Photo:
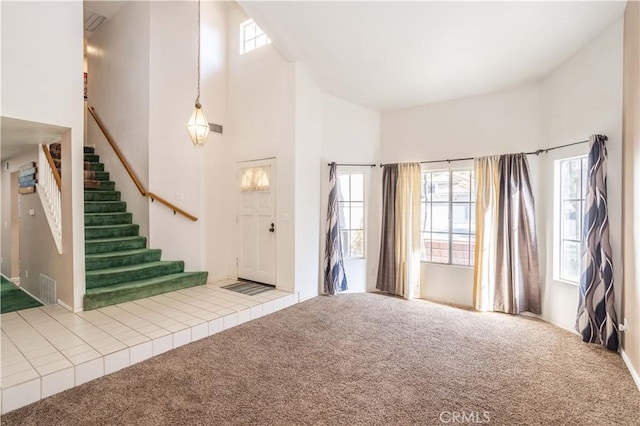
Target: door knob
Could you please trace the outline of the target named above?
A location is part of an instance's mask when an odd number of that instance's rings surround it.
[[[271,223],[270,225],[269,232],[275,232],[275,228],[274,225],[275,227],[274,223]]]

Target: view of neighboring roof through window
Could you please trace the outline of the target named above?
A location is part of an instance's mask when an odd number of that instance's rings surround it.
[[[253,19],[250,19],[240,24],[240,55],[271,43],[271,41],[261,28],[255,23]]]

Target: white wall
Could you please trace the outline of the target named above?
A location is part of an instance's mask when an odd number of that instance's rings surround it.
[[[67,142],[63,142],[63,149],[68,148],[66,158],[63,150],[63,162],[66,171],[63,175],[63,191],[62,196],[63,210],[67,215],[63,220],[63,249],[65,253],[65,265],[70,283],[73,283],[73,292],[64,296],[62,301],[76,310],[81,309],[84,290],[84,239],[82,155],[83,135],[83,83],[81,78],[83,71],[83,10],[81,1],[59,2],[1,2],[2,78],[1,112],[3,116],[49,124],[53,124],[71,129]]]
[[[381,161],[386,163],[423,161],[482,156],[535,150],[541,143],[540,87],[536,84],[530,84],[511,90],[403,110],[383,112],[381,118]],[[421,263],[421,296],[433,300],[467,306],[472,305],[473,277],[473,268]],[[444,163],[428,164],[428,169],[440,169],[472,167],[471,163]],[[534,191],[536,185],[535,181],[536,159],[530,157],[529,161],[534,174]]]
[[[228,25],[228,136],[232,142],[229,152],[229,159],[233,164],[234,174],[236,162],[267,158],[277,158],[276,229],[277,262],[276,269],[276,287],[290,291],[295,291],[295,105],[296,71],[295,64],[287,62],[271,44],[243,55],[239,55],[239,24],[248,18],[238,5],[230,6]],[[234,253],[234,271],[235,267],[237,229],[234,225],[234,237],[227,245],[227,249]],[[238,187],[234,185],[233,198],[219,201],[234,204],[234,215]]]
[[[555,146],[587,139],[591,134],[598,133],[607,135],[609,139],[607,143],[608,159],[608,197],[610,236],[613,255],[613,267],[616,296],[616,310],[620,313],[620,299],[622,291],[622,260],[621,237],[622,201],[622,178],[621,174],[622,156],[622,35],[623,27],[621,19],[572,57],[541,82],[542,134],[544,146]],[[553,274],[553,263],[555,255],[553,248],[553,228],[554,222],[552,193],[554,160],[588,153],[588,144],[583,144],[551,152],[541,157],[541,186],[547,189],[545,196],[537,198],[538,221],[543,227],[540,240],[546,254],[546,268],[541,276],[546,278],[543,296],[543,319],[565,328],[573,329],[579,297],[578,285],[555,280]]]
[[[163,259],[174,260],[185,260],[185,270],[201,270],[204,266],[204,225],[207,220],[204,214],[203,189],[203,177],[206,164],[204,149],[194,147],[186,130],[186,123],[194,108],[197,89],[197,2],[151,2],[149,100],[149,190],[163,197],[198,218],[196,223],[180,216],[175,216],[171,210],[158,203],[152,203],[149,208],[150,228],[150,245],[163,250]],[[201,84],[201,103],[209,121],[214,121],[213,109],[220,101],[213,97],[208,85]],[[217,18],[221,5],[205,3],[202,13],[202,33],[211,29],[220,31],[210,23]],[[208,50],[203,43],[201,63],[211,63],[213,55],[217,55],[216,60],[224,53],[219,50]],[[221,71],[202,66],[208,78]],[[214,144],[218,141],[212,133],[206,144]]]
[[[228,23],[229,6],[223,2],[203,2],[202,7],[203,24],[202,33],[203,52],[208,52],[202,56],[201,82],[202,88],[201,100],[209,121],[225,126],[223,134],[210,134],[203,153],[205,161],[202,189],[204,202],[203,221],[204,269],[209,272],[209,280],[236,277],[235,248],[235,202],[236,192],[235,167],[233,141],[230,136],[230,129],[227,108],[227,80],[228,34],[231,30]]]
[[[317,231],[320,225],[320,215],[321,163],[320,158],[322,146],[323,108],[323,96],[303,66],[296,64],[296,78],[295,97],[296,101],[295,116],[295,272],[295,287],[301,301],[318,295],[318,283],[319,269],[318,254],[320,246],[319,235]]]
[[[320,201],[320,249],[319,253],[320,275],[320,292],[323,288],[324,258],[326,243],[326,223],[329,186],[329,169],[327,164],[331,162],[342,163],[372,164],[378,162],[380,146],[380,113],[375,111],[330,95],[323,95],[322,114],[321,192]],[[380,201],[381,171],[379,167],[346,167],[340,166],[337,172],[365,172],[365,259],[353,259],[345,258],[345,271],[349,288],[348,292],[361,292],[375,290],[379,252],[381,199]]]
[[[150,2],[126,2],[112,18],[108,19],[89,39],[87,50],[88,88],[88,104],[95,107],[96,112],[108,130],[143,185],[148,189],[149,181],[149,131],[150,97],[149,91],[150,61]],[[110,179],[116,182],[116,190],[121,192],[122,200],[127,202],[127,210],[132,213],[134,222],[140,225],[140,235],[149,236],[149,201],[141,195],[92,118],[87,117],[87,144],[96,145],[96,150],[110,175]]]

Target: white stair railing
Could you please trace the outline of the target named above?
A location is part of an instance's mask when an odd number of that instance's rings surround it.
[[[62,222],[61,193],[59,181],[50,164],[50,159],[47,157],[48,149],[44,144],[39,151],[38,174],[38,180],[36,184],[37,192],[41,201],[50,229],[58,251],[58,253],[62,253]]]

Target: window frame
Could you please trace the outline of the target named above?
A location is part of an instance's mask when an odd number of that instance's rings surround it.
[[[474,264],[475,250],[471,250],[472,244],[472,236],[475,245],[476,230],[472,225],[472,216],[475,212],[476,200],[473,196],[476,192],[474,187],[475,183],[475,173],[472,163],[464,166],[443,168],[430,168],[423,166],[421,170],[421,180],[424,173],[431,173],[446,172],[448,175],[448,200],[435,202],[437,204],[447,204],[448,208],[448,250],[448,258],[447,262],[441,262],[433,261],[433,226],[430,231],[426,232],[420,229],[421,255],[421,262],[430,264],[468,268],[473,268]],[[469,201],[454,201],[453,190],[453,176],[455,172],[469,172]],[[465,205],[469,206],[468,233],[454,232],[454,219],[453,215],[454,209],[454,205]],[[468,250],[468,263],[464,264],[454,263],[454,235],[462,236],[466,236],[469,247]],[[424,242],[423,237],[424,234],[431,234],[431,255],[429,261],[423,257]],[[433,211],[434,200],[427,200],[427,194],[424,194],[424,203],[422,200],[422,190],[426,187],[421,184],[421,216],[424,216],[424,206],[431,206],[431,212]],[[433,224],[433,212],[430,216]],[[444,234],[444,232],[436,232],[436,234]],[[433,182],[429,185],[434,186]]]
[[[345,228],[341,220],[339,230],[340,238],[342,238],[342,232],[347,231],[350,244],[351,244],[351,233],[354,231],[362,231],[362,256],[351,256],[351,249],[347,252],[343,249],[343,259],[366,259],[367,255],[367,243],[366,232],[367,226],[366,207],[366,182],[367,176],[365,172],[361,170],[342,169],[337,171],[336,182],[339,191],[340,189],[340,176],[349,176],[349,194],[348,201],[345,201],[338,199],[338,206],[339,214],[344,205],[348,205],[349,219],[350,228]],[[352,201],[352,175],[362,175],[362,201]],[[351,211],[354,202],[362,205],[362,228],[352,228]]]
[[[588,170],[588,154],[581,154],[568,157],[559,158],[554,161],[554,252],[554,263],[553,268],[554,280],[567,283],[573,285],[579,285],[582,266],[582,257],[585,242],[583,232],[587,193],[585,174]],[[563,198],[563,175],[562,168],[564,163],[580,159],[580,192],[583,198]],[[563,207],[565,202],[578,202],[580,206],[578,216],[580,225],[578,229],[578,239],[564,238]],[[564,275],[564,252],[563,247],[565,242],[579,243],[578,264],[578,276],[576,280]]]
[[[240,50],[239,54],[244,56],[244,54],[265,46],[271,44],[272,41],[260,26],[251,18],[244,21],[240,24],[239,38]],[[248,39],[246,35],[247,29],[252,24],[255,28],[255,32],[253,37],[249,38]],[[266,40],[264,45],[257,46],[256,42],[258,38],[264,34]],[[248,41],[254,41],[254,47],[247,50],[246,47]],[[258,29],[262,34],[256,35]]]

